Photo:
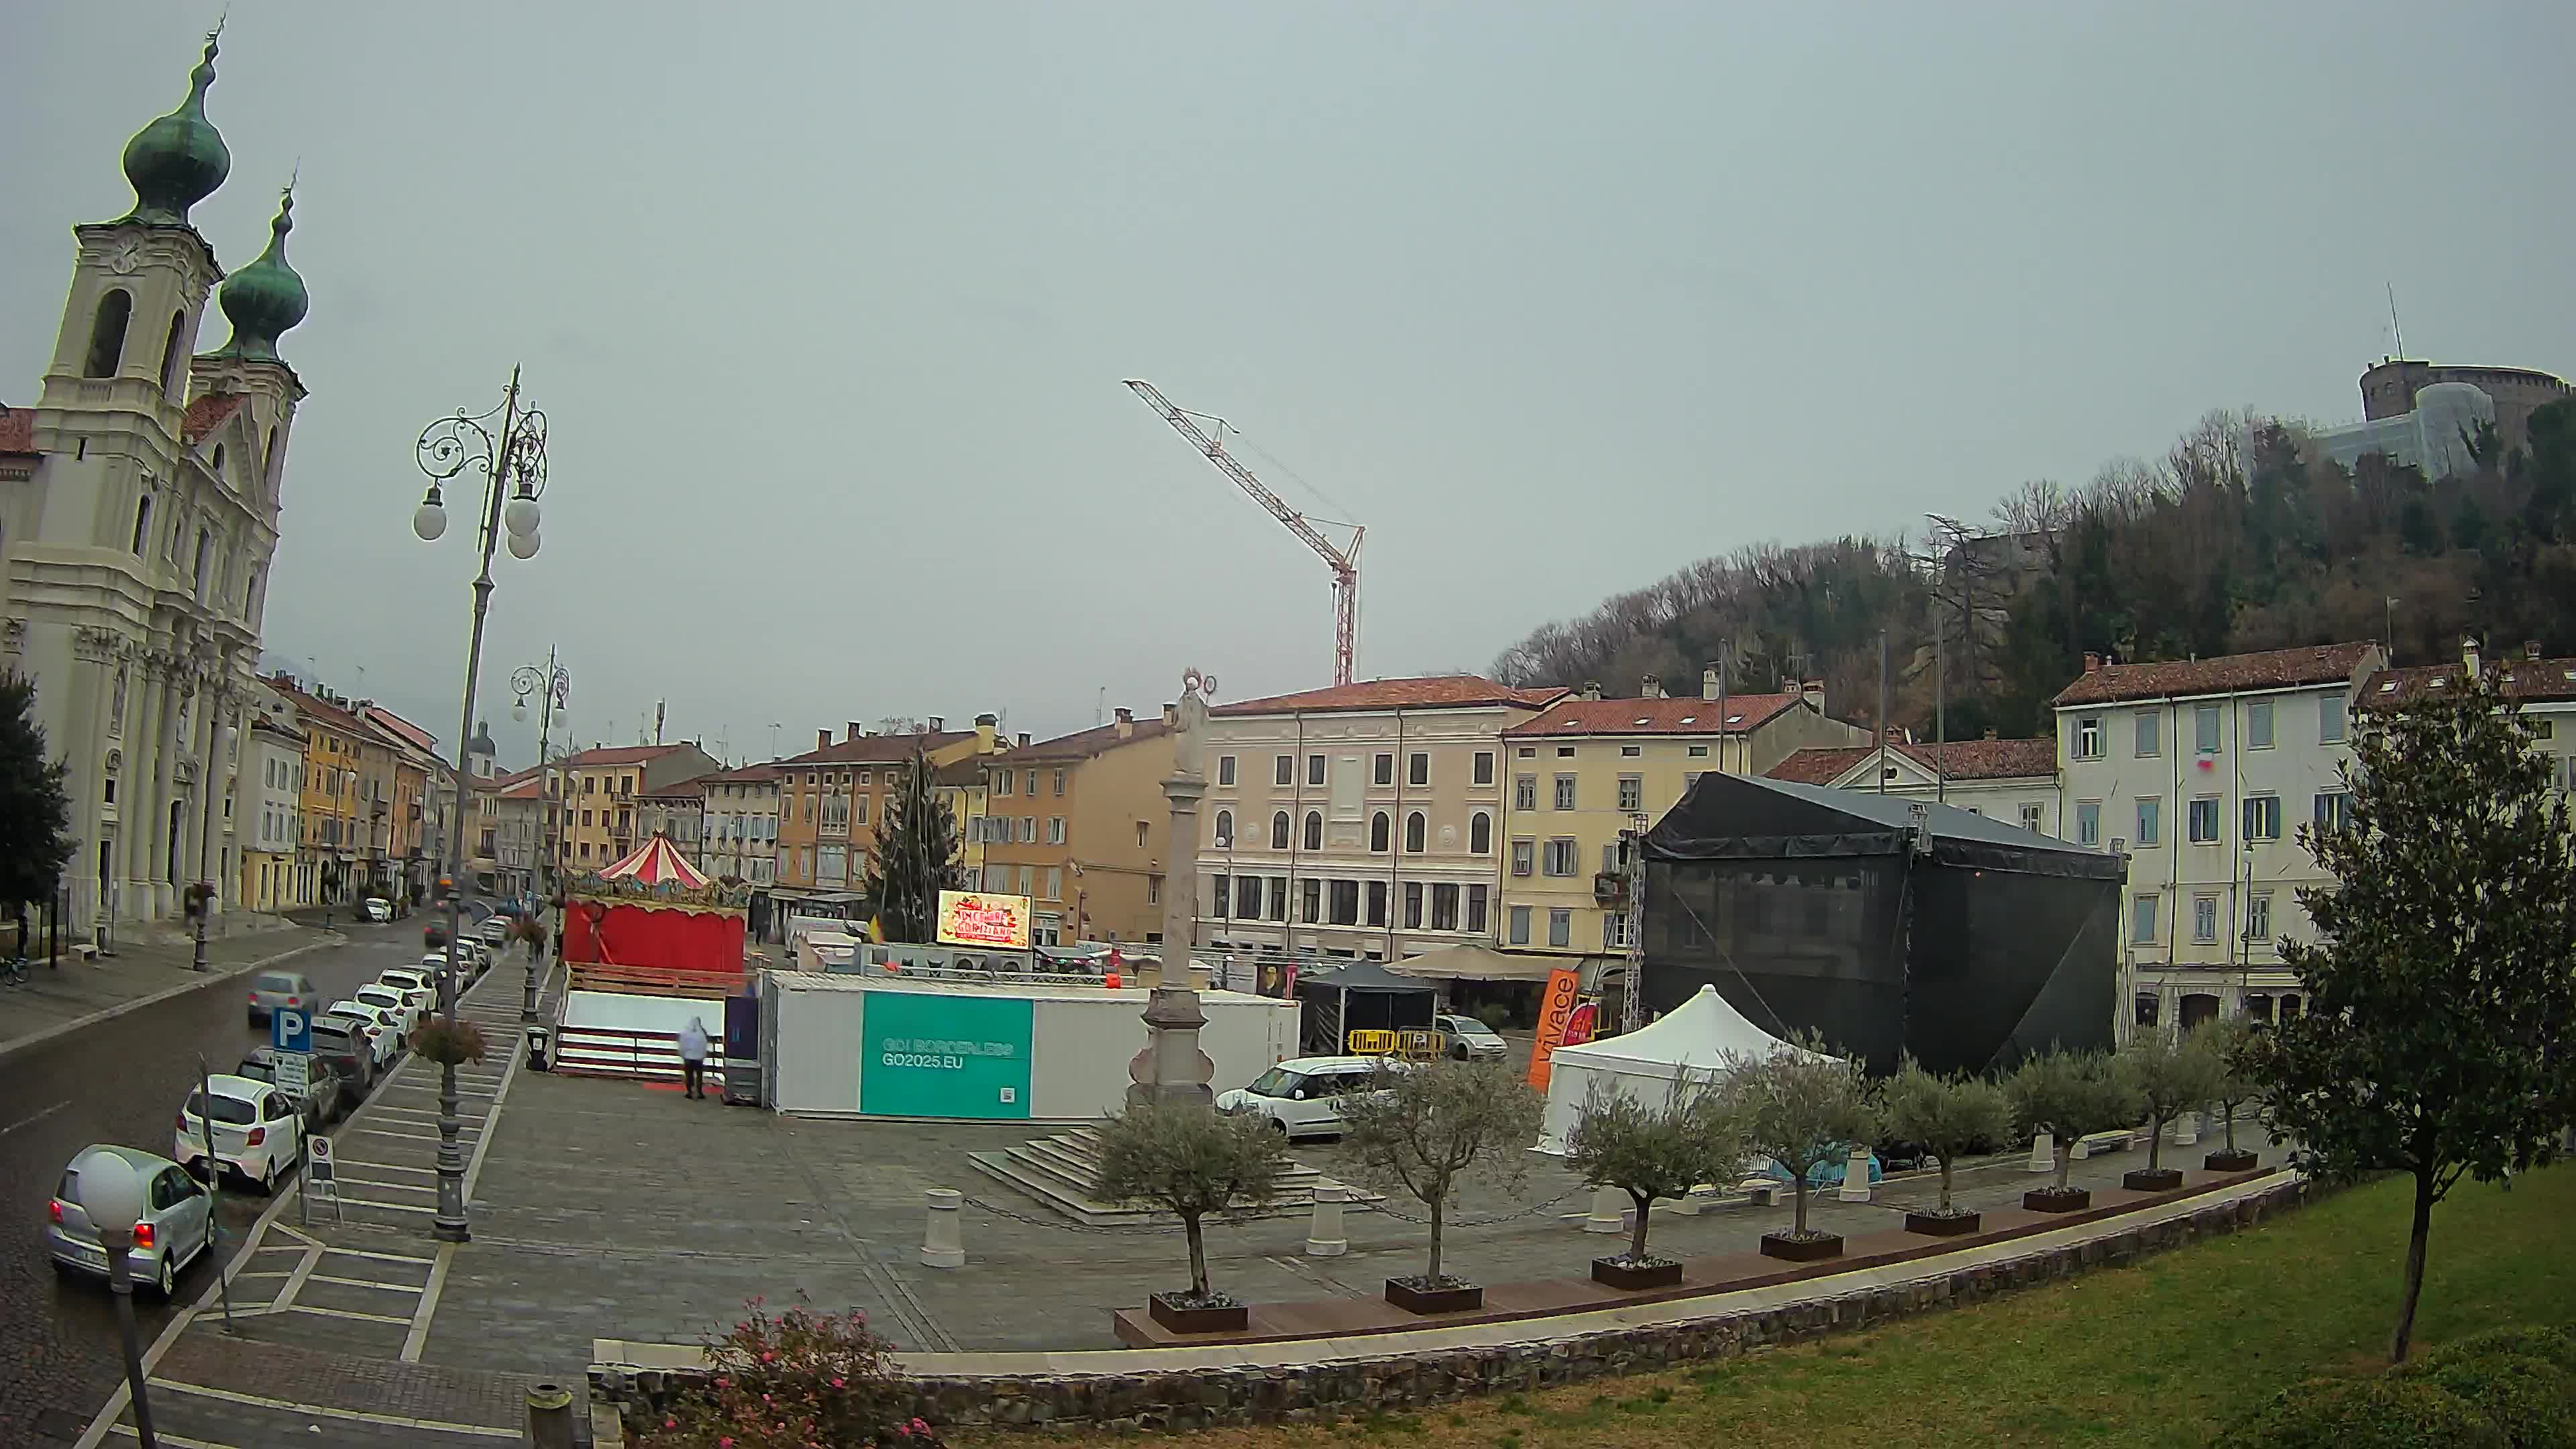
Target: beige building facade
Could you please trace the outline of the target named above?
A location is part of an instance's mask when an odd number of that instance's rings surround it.
[[[1110,724],[1023,746],[982,762],[985,781],[982,875],[988,890],[1031,896],[1033,944],[1066,946],[1079,941],[1160,942],[1162,933],[1162,894],[1168,862],[1169,804],[1160,787],[1174,766],[1170,716],[1139,721],[1123,707]]]

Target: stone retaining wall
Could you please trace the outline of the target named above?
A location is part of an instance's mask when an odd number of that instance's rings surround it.
[[[1521,1391],[1711,1359],[1872,1325],[1944,1307],[1965,1305],[2102,1266],[2115,1266],[2251,1226],[2310,1201],[2312,1184],[2293,1180],[2246,1197],[2150,1224],[1901,1284],[1684,1322],[1480,1347],[1406,1352],[1269,1368],[1232,1367],[1170,1373],[926,1377],[917,1379],[914,1413],[940,1427],[1003,1426],[1186,1430],[1225,1424],[1327,1420],[1365,1409],[1399,1411],[1471,1395]],[[592,1403],[615,1403],[630,1417],[658,1411],[678,1385],[704,1371],[644,1370],[605,1364],[590,1368]]]

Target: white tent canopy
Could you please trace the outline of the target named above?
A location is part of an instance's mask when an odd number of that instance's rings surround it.
[[[1686,1075],[1694,1081],[1712,1078],[1731,1054],[1761,1059],[1777,1051],[1799,1051],[1746,1019],[1710,985],[1703,985],[1694,997],[1637,1032],[1556,1050],[1551,1059],[1551,1075],[1538,1150],[1559,1155],[1580,1111],[1591,1093],[1617,1094],[1655,1105],[1666,1102]]]

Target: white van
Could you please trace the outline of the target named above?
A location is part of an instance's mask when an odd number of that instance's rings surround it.
[[[1288,1059],[1262,1073],[1244,1087],[1221,1093],[1216,1100],[1217,1109],[1231,1115],[1254,1115],[1268,1120],[1285,1138],[1343,1133],[1342,1103],[1349,1097],[1372,1090],[1379,1071],[1405,1070],[1408,1065],[1394,1059],[1365,1056],[1323,1056]]]

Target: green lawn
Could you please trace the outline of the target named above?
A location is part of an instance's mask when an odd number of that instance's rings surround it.
[[[1606,1444],[1696,1449],[1749,1436],[1897,1449],[1968,1444],[2203,1446],[2282,1386],[2313,1375],[2372,1372],[2384,1357],[2398,1295],[2411,1182],[2386,1181],[2338,1194],[2258,1229],[1970,1308],[1693,1368],[1336,1425],[1214,1431],[1181,1439],[1200,1449],[1272,1449],[1363,1441],[1488,1449],[1585,1449]],[[2502,1322],[2576,1327],[2576,1165],[2520,1177],[2511,1191],[2465,1181],[2436,1212],[2416,1341],[2419,1351]]]

